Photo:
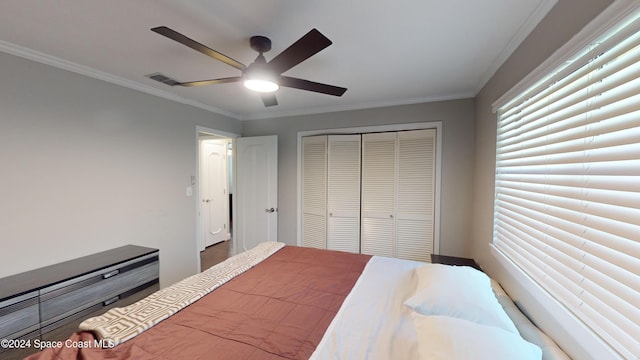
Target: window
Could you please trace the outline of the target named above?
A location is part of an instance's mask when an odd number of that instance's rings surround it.
[[[640,256],[640,19],[619,26],[566,64],[499,109],[498,114],[494,224],[493,245],[554,297],[622,357],[631,358],[640,354]]]

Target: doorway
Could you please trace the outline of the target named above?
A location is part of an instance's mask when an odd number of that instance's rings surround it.
[[[233,244],[234,234],[233,222],[234,184],[233,176],[235,169],[233,147],[234,140],[238,135],[198,126],[196,130],[197,136],[197,175],[193,183],[198,189],[196,199],[197,215],[197,245],[200,264],[198,269],[203,270],[225,259],[233,254],[234,248]],[[224,254],[219,253],[224,248]]]
[[[277,175],[278,171],[277,158],[277,135],[240,138],[240,135],[197,126],[196,131],[197,174],[192,180],[192,185],[198,187],[197,195],[195,201],[197,212],[197,242],[199,270],[202,270],[202,251],[207,249],[203,226],[203,217],[208,213],[202,210],[202,204],[209,204],[213,202],[202,189],[206,186],[201,185],[202,173],[205,169],[202,164],[201,140],[218,140],[227,141],[227,162],[226,179],[228,186],[228,199],[226,204],[228,211],[228,218],[229,240],[209,247],[219,249],[221,244],[227,244],[229,256],[245,251],[255,246],[258,242],[269,241],[277,241],[278,207],[277,203],[278,195]],[[215,168],[220,163],[212,160]]]
[[[232,166],[232,146],[231,139],[217,137],[210,135],[201,135],[199,140],[200,144],[200,177],[199,181],[200,197],[201,235],[204,241],[205,248],[231,239],[231,227],[232,215],[230,214],[232,193],[230,177],[227,169]]]

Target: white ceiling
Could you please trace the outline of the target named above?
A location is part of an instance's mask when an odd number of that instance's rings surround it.
[[[557,0],[332,0],[296,1],[274,0],[62,0],[5,0],[0,7],[0,51],[29,58],[241,119],[252,119],[473,97]],[[272,50],[264,55],[268,61],[310,30],[316,28],[333,41],[332,45],[285,73],[290,76],[349,88],[341,98],[284,87],[277,92],[278,106],[265,108],[259,96],[236,83],[187,88],[172,87],[147,79],[145,75],[158,72],[182,82],[240,75],[240,71],[148,30],[162,24],[248,65],[258,54],[249,48],[249,36],[265,35],[272,40]]]

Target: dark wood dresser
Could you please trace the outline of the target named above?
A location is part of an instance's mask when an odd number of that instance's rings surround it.
[[[42,342],[64,340],[72,333],[83,320],[100,314],[113,307],[122,307],[137,301],[159,289],[159,249],[129,245],[0,279],[0,339],[2,343],[0,347],[0,359],[20,359],[39,350],[36,345]]]

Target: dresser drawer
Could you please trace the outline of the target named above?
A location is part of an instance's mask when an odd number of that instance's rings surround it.
[[[77,329],[78,324],[86,318],[101,314],[109,308],[128,305],[159,289],[159,253],[157,249],[133,245],[126,245],[120,247],[51,265],[22,273],[0,278],[0,339],[8,339],[13,341],[5,348],[0,347],[0,360],[17,360],[22,359],[38,350],[34,345],[34,339],[63,341]]]
[[[125,307],[138,301],[159,290],[159,281],[155,280],[124,293],[119,296],[119,300],[107,305],[100,303],[63,319],[52,323],[41,328],[41,339],[44,341],[60,341],[66,339],[74,332],[78,331],[78,327],[81,322],[88,318],[101,315],[110,309],[116,307]]]
[[[155,280],[158,279],[159,269],[158,254],[150,254],[150,255],[110,267],[40,290],[40,306],[39,306],[41,326],[46,326],[60,320],[98,305],[106,306],[119,300],[119,295]]]
[[[35,291],[22,295],[0,302],[0,339],[16,339],[23,336],[28,333],[32,332],[39,329],[38,291]]]

